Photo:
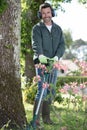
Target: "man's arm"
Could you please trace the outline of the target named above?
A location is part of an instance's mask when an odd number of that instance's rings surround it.
[[[37,26],[33,27],[32,32],[32,47],[35,55],[40,56],[38,55],[43,54],[42,43],[42,38],[40,28],[36,25]]]
[[[57,55],[59,60],[63,55],[65,51],[65,43],[63,35],[63,32],[61,31],[60,39],[58,49],[57,47],[57,51],[55,55],[56,57]]]

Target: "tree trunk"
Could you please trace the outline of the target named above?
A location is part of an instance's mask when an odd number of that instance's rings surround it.
[[[27,53],[26,51],[25,58],[25,74],[27,78],[27,81],[31,81],[31,80],[35,75],[35,69],[33,59],[31,52],[32,48],[30,44],[29,44],[25,47],[31,51]]]
[[[0,16],[0,128],[9,121],[11,121],[11,124],[15,123],[21,127],[22,128],[26,122],[25,112],[22,99],[21,85],[20,70],[20,24],[21,26],[20,21],[21,6],[20,8],[21,3],[20,0],[7,0],[8,6],[6,10]]]

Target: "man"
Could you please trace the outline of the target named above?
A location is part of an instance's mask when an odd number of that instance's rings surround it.
[[[34,52],[34,56],[33,59],[35,64],[41,63],[46,64],[47,64],[47,59],[49,58],[54,60],[54,62],[56,62],[63,56],[65,49],[65,45],[62,31],[60,27],[56,24],[53,22],[52,17],[56,16],[55,15],[54,11],[50,4],[48,3],[43,3],[42,5],[41,3],[39,10],[38,15],[41,20],[41,21],[34,26],[32,30],[32,47]],[[42,114],[43,122],[49,124],[53,124],[53,123],[50,118],[50,108],[51,102],[48,100],[44,100],[44,98],[43,97],[42,108]],[[34,108],[33,113],[34,115],[38,104],[39,98],[40,100],[40,95],[41,93],[43,80],[39,81],[38,84],[38,88],[35,100]],[[58,72],[56,68],[54,71],[53,69],[53,73],[55,76],[53,83],[55,87],[57,78]],[[42,80],[42,78],[41,71],[39,68],[37,71],[38,75],[40,75]],[[44,97],[46,97],[48,95],[49,91],[48,90],[44,93]],[[40,112],[39,110],[37,121],[39,122],[39,116]],[[38,123],[37,124],[38,125],[39,123]]]

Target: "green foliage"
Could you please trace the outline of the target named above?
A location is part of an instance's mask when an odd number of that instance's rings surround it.
[[[10,119],[0,130],[21,130],[21,128],[14,122],[13,124]]]
[[[53,2],[71,2],[73,0],[50,0]]]
[[[83,4],[87,4],[87,0],[79,0],[79,2]]]
[[[70,30],[64,30],[64,36],[66,45],[68,49],[69,49],[71,45],[73,42],[73,41]]]
[[[24,90],[24,101],[28,103],[33,104],[34,102],[35,97],[37,90],[37,84],[33,84],[32,82],[32,85],[28,87]]]
[[[80,76],[66,76],[62,77],[58,77],[57,87],[58,89],[64,85],[66,83],[67,83],[73,82],[82,83],[87,81],[87,76],[82,76],[84,77]]]
[[[56,95],[54,101],[58,101],[56,102],[60,103],[64,100],[63,99],[59,91],[58,90],[62,87],[63,87],[65,83],[69,84],[71,82],[78,82],[79,83],[87,81],[87,77],[82,77],[78,76],[80,77],[76,76],[66,76],[64,77],[59,77],[57,83],[56,87],[57,85],[56,90]],[[24,91],[24,101],[28,103],[33,104],[34,102],[35,97],[37,90],[37,84],[31,83],[31,85],[27,86]]]
[[[6,1],[7,0],[0,0],[0,14],[1,14],[7,9],[8,5]]]
[[[32,1],[28,0],[24,1],[22,0],[22,4],[21,2],[22,8],[21,23],[22,28],[21,29],[21,50],[22,54],[26,55],[25,54],[27,53],[32,54],[31,43],[31,33],[33,25],[37,23],[38,19],[37,15],[37,11],[38,9],[39,3]]]
[[[44,130],[87,130],[87,118],[86,113],[83,112],[85,111],[74,111],[74,110],[72,107],[69,111],[66,107],[65,108],[63,104],[59,104],[55,102],[55,105],[51,105],[51,114],[50,114],[52,121],[56,123],[56,125],[47,125],[42,123],[42,119],[41,122],[43,126],[44,124]],[[31,110],[27,109],[26,113],[28,118],[28,122],[30,122],[32,119],[32,108]],[[29,108],[32,106],[29,104],[28,107]],[[85,118],[85,123],[84,121]]]
[[[54,101],[57,101],[59,104],[63,102],[63,98],[61,94],[59,93],[57,93],[55,97]]]

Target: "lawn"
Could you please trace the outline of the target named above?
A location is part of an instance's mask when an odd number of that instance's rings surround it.
[[[47,125],[42,123],[42,118],[41,120],[41,124],[44,125],[44,130],[87,130],[87,113],[83,110],[82,109],[78,110],[74,109],[71,103],[71,105],[68,110],[68,105],[66,104],[60,104],[56,102],[51,106],[51,118],[55,123],[56,121],[56,125]],[[28,122],[30,122],[32,119],[32,115],[33,105],[25,103],[25,106],[26,114]]]

